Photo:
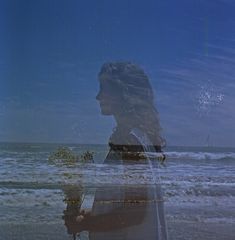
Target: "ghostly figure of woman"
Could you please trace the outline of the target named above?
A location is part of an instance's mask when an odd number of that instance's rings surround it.
[[[96,98],[100,102],[101,113],[104,115],[112,115],[115,119],[117,125],[109,141],[110,150],[105,160],[105,164],[122,164],[125,168],[125,165],[137,164],[146,164],[152,167],[152,161],[144,154],[145,152],[160,153],[164,142],[160,135],[160,126],[157,112],[154,103],[154,95],[148,78],[144,71],[137,65],[129,62],[116,62],[112,63],[107,63],[102,66],[99,76],[100,90]],[[87,213],[83,211],[77,218],[79,231],[85,230],[89,232],[89,240],[128,240],[149,239],[147,240],[167,239],[167,234],[164,215],[163,200],[159,183],[153,176],[153,181],[151,185],[141,185],[137,186],[133,185],[115,186],[97,188],[93,207],[91,212]]]

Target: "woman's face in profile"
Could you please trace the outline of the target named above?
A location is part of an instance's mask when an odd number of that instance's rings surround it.
[[[104,74],[99,77],[100,87],[100,89],[96,97],[100,104],[101,112],[104,115],[114,115],[120,112],[122,108],[123,100],[122,93],[120,87],[117,83],[112,80],[112,76],[105,74]]]

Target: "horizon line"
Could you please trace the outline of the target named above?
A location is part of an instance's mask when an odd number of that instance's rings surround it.
[[[26,141],[4,141],[0,140],[0,145],[1,143],[18,144],[62,144],[69,145],[67,144],[78,145],[108,145],[108,143],[82,143],[76,142],[78,143],[72,142],[44,142],[34,141],[30,142]],[[210,148],[235,148],[235,146],[219,146],[215,145],[211,146],[199,145],[170,145],[163,147],[163,149],[169,147],[192,147],[197,148],[195,147]]]

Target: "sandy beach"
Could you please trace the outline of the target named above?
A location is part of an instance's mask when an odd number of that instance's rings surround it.
[[[168,221],[168,228],[169,240],[217,240],[233,240],[235,235],[235,229],[233,224],[213,223],[200,223],[180,221],[174,222]],[[33,240],[31,239],[39,240],[59,240],[72,239],[71,235],[67,234],[65,226],[57,223],[48,223],[42,224],[38,223],[32,224],[27,224],[21,223],[17,224],[1,223],[0,226],[0,240]],[[144,239],[141,236],[140,239]]]
[[[183,202],[179,202],[177,198],[172,198],[168,201],[165,202],[165,210],[169,240],[233,240],[235,235],[234,218],[232,203],[233,199],[230,199],[230,207],[227,201],[227,205],[215,204],[210,198],[202,200],[201,198],[195,199],[195,197],[191,199],[189,198]],[[10,221],[1,221],[0,226],[0,240],[30,240],[34,239],[39,240],[59,240],[72,239],[72,235],[68,234],[62,218],[63,208],[56,208],[60,205],[54,205],[50,204],[46,207],[42,205],[32,209],[28,208],[27,211],[35,214],[21,219],[15,215],[16,219],[15,221],[13,215]],[[80,240],[88,240],[86,233],[83,233],[83,238]],[[50,209],[50,219],[46,214],[46,209]],[[136,239],[143,240],[143,235]]]

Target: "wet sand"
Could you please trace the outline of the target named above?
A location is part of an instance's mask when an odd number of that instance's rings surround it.
[[[169,240],[234,240],[235,232],[235,214],[234,197],[197,197],[193,196],[188,198],[172,197],[165,202],[165,211]],[[24,206],[22,202],[14,208],[2,208],[1,214],[0,229],[0,240],[46,240],[60,240],[73,239],[71,235],[69,235],[62,219],[63,211],[65,208],[62,197],[58,197],[52,200],[49,205],[42,204],[35,206]],[[141,240],[145,239],[144,236],[136,237],[136,240],[141,239]],[[88,240],[88,238],[83,238],[80,240]],[[19,214],[14,210],[17,208]],[[25,212],[25,216],[21,213]],[[145,232],[149,232],[147,228]],[[103,239],[106,240],[113,240],[111,239]],[[4,221],[4,215],[6,216]]]
[[[233,212],[234,208],[229,208],[225,205],[220,205],[215,208],[215,206],[205,206],[203,203],[200,207],[199,204],[187,206],[187,204],[176,206],[176,200],[173,205],[173,202],[166,202],[165,208],[169,240],[234,240],[235,232],[235,228]],[[71,234],[69,235],[62,219],[59,216],[52,221],[41,220],[30,222],[30,219],[25,219],[21,222],[13,221],[5,221],[0,222],[0,240],[33,240],[31,239],[40,240],[60,240],[73,239]],[[141,240],[145,239],[144,236],[140,236],[135,239],[137,240]],[[82,240],[88,240],[85,233],[81,239]],[[61,209],[58,212],[60,216]],[[43,208],[40,209],[43,213]],[[113,240],[111,239],[103,239],[106,240]]]
[[[169,240],[217,240],[233,240],[235,235],[235,229],[233,224],[213,223],[200,223],[179,221],[175,222],[168,222],[168,226]],[[41,223],[33,224],[25,224],[21,223],[17,224],[0,223],[0,240],[33,240],[31,239],[40,240],[59,240],[72,239],[72,236],[67,234],[65,227],[60,224],[53,223],[51,224],[39,224]],[[139,239],[143,240],[143,236]]]

